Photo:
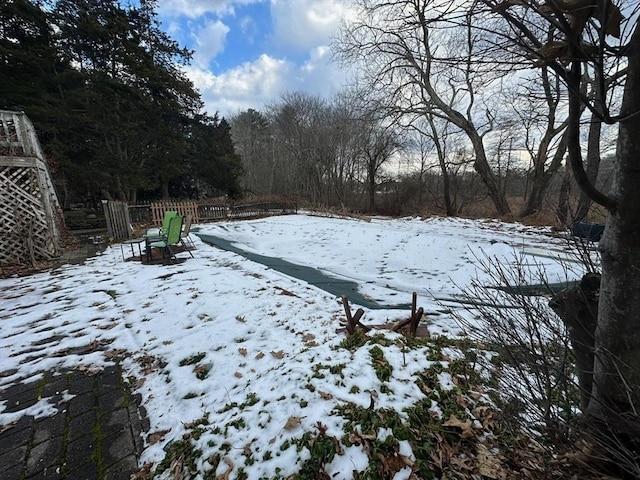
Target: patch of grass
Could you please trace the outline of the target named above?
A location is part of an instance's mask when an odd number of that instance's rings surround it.
[[[336,406],[335,411],[347,420],[344,428],[346,433],[360,432],[364,435],[376,435],[379,429],[392,429],[395,439],[402,440],[406,440],[410,437],[409,432],[409,426],[402,421],[398,412],[389,408],[377,409],[370,409],[351,403]],[[353,443],[348,436],[342,439],[346,446],[351,446]]]
[[[159,463],[154,476],[159,476],[164,472],[174,467],[178,463],[182,464],[183,473],[187,472],[189,476],[196,475],[198,471],[196,463],[199,458],[203,453],[199,450],[195,449],[194,445],[191,443],[189,434],[185,434],[182,440],[175,441],[170,444],[163,460]]]
[[[247,401],[240,403],[236,402],[232,402],[227,404],[221,409],[216,412],[218,413],[223,413],[236,408],[240,410],[244,410],[244,408],[251,406],[256,405],[260,400],[255,392],[250,392],[247,396]]]
[[[373,367],[376,373],[376,375],[381,382],[386,382],[390,380],[393,369],[390,363],[386,359],[382,350],[379,346],[376,345],[369,350],[372,359]]]
[[[227,429],[230,427],[237,428],[235,429],[240,430],[246,428],[246,424],[245,420],[241,417],[239,418],[231,421],[226,424],[225,429],[225,434],[226,436]]]
[[[337,437],[326,435],[327,427],[318,421],[317,426],[318,431],[314,434],[307,432],[296,442],[299,450],[306,448],[310,455],[308,459],[304,461],[295,477],[296,479],[305,480],[313,480],[321,478],[329,478],[324,469],[326,463],[331,463],[337,454],[342,456],[344,452]]]
[[[405,464],[398,466],[396,470],[391,468],[394,462],[402,461],[399,451],[399,441],[409,441],[416,458],[412,468],[416,478],[427,479],[435,479],[435,472],[428,460],[432,458],[432,453],[437,449],[438,437],[442,429],[439,423],[433,421],[429,409],[432,401],[424,399],[405,411],[409,420],[403,420],[398,412],[392,409],[372,409],[361,407],[352,403],[336,407],[336,411],[347,420],[344,428],[346,432],[341,441],[347,446],[361,445],[368,454],[370,461],[366,469],[359,473],[358,479],[377,480],[381,478],[393,478],[394,474]],[[393,435],[379,440],[379,432],[384,429],[391,429]]]
[[[352,351],[356,350],[364,345],[368,343],[369,339],[365,333],[360,330],[356,330],[353,334],[346,336],[337,346],[337,348],[348,349],[346,350]]]
[[[359,329],[352,334],[343,339],[335,348],[340,349],[346,349],[350,351],[354,351],[367,344],[375,344],[387,347],[395,343],[394,341],[386,337],[384,334],[380,333],[368,335]]]
[[[431,338],[423,337],[412,336],[408,336],[401,339],[403,347],[410,349],[416,349],[423,348],[432,344]]]
[[[184,359],[179,362],[179,366],[183,366],[194,365],[200,362],[206,355],[207,354],[203,352],[199,352],[199,353]]]
[[[321,379],[325,378],[325,375],[320,371],[324,370],[328,370],[330,369],[330,365],[320,364],[313,364],[312,369],[313,373],[312,378],[316,378]]]

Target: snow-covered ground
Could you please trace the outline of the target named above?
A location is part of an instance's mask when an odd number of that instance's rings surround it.
[[[321,422],[336,439],[344,434],[345,419],[334,412],[337,405],[352,404],[368,407],[374,395],[376,408],[390,407],[400,412],[425,396],[415,383],[415,375],[429,365],[426,350],[418,348],[405,351],[397,341],[384,348],[384,355],[394,372],[383,388],[372,363],[369,350],[337,348],[346,335],[337,332],[346,318],[339,299],[318,288],[227,251],[206,245],[192,234],[198,249],[185,262],[166,266],[123,261],[119,244],[81,265],[71,265],[30,276],[0,280],[0,371],[18,370],[15,374],[0,378],[0,388],[24,378],[36,378],[45,370],[103,365],[118,355],[126,374],[136,379],[134,387],[142,396],[152,426],[143,461],[156,463],[165,456],[164,447],[201,423],[209,425],[193,440],[201,451],[197,470],[204,472],[213,468],[207,461],[216,452],[226,459],[217,465],[217,474],[233,466],[232,479],[241,465],[248,479],[295,473],[309,451],[296,449],[291,441]],[[431,335],[464,335],[452,317],[442,313],[441,300],[454,298],[475,278],[481,281],[487,274],[477,271],[478,258],[493,256],[506,265],[519,261],[536,269],[543,265],[550,282],[579,278],[582,272],[578,265],[569,269],[556,259],[565,256],[566,242],[551,235],[550,230],[500,222],[437,218],[373,219],[368,221],[301,214],[255,220],[198,225],[197,231],[230,240],[244,250],[321,269],[324,273],[356,282],[363,294],[386,305],[411,303],[411,292],[418,292],[418,305],[433,313],[426,319]],[[325,468],[337,478],[352,478],[350,472],[364,469],[369,459],[361,447],[351,445]],[[365,309],[364,323],[379,324],[409,317],[408,310]],[[3,413],[0,403],[0,425],[14,421],[15,414]],[[47,405],[36,405],[29,413],[48,415]],[[404,456],[411,458],[410,448],[403,444]],[[400,335],[384,332],[392,341]]]

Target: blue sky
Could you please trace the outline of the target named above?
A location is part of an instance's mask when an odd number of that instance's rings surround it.
[[[350,0],[158,0],[158,13],[164,29],[180,44],[194,50],[194,58],[186,73],[201,93],[208,113],[219,112],[221,116],[230,116],[237,112],[251,108],[261,110],[270,103],[278,101],[286,92],[303,91],[329,98],[346,82],[347,76],[338,65],[331,62],[330,44],[332,36],[336,34],[343,16],[348,15]]]

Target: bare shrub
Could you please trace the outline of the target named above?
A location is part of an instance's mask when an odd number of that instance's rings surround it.
[[[512,428],[515,435],[524,430],[533,436],[547,440],[556,446],[565,444],[570,440],[573,426],[577,422],[579,394],[574,363],[567,330],[564,324],[548,306],[547,297],[553,294],[556,287],[548,282],[543,266],[521,256],[515,256],[511,265],[505,266],[495,258],[477,258],[479,269],[486,275],[483,280],[475,279],[463,293],[469,306],[464,312],[457,315],[458,322],[470,337],[498,354],[494,359],[495,371],[498,380],[497,399],[502,410],[506,428]]]
[[[456,315],[459,324],[473,340],[482,344],[485,349],[495,351],[492,368],[496,379],[495,399],[502,412],[503,431],[510,431],[515,439],[523,432],[538,440],[537,444],[574,472],[579,471],[582,478],[633,478],[640,478],[640,459],[637,453],[640,449],[633,437],[623,438],[605,423],[595,424],[584,421],[583,410],[591,392],[581,390],[575,355],[575,335],[571,339],[570,330],[551,308],[549,298],[558,299],[558,286],[549,282],[543,266],[521,256],[514,256],[514,261],[505,266],[503,260],[486,257],[476,259],[480,270],[485,275],[482,279],[476,278],[464,292],[467,308]],[[582,270],[587,272],[581,283],[599,271],[599,262],[595,246],[578,240],[570,240],[574,256],[567,270],[581,262]],[[638,414],[634,411],[622,420],[630,424],[638,424]],[[574,290],[582,286],[576,281],[575,289],[568,283],[568,290]]]

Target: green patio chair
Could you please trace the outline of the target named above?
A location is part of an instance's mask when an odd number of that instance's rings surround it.
[[[195,245],[189,236],[190,234],[190,230],[192,222],[192,215],[186,215],[183,224],[181,235],[181,245],[187,250],[193,259],[193,255],[190,250],[196,249]]]
[[[168,227],[166,232],[166,236],[161,240],[149,242],[149,253],[154,248],[161,248],[163,259],[166,258],[166,254],[168,254],[170,259],[177,259],[176,255],[171,247],[179,244],[181,240],[181,232],[183,220],[183,216],[177,215],[170,219]]]
[[[178,215],[178,211],[165,211],[162,224],[159,229],[148,229],[144,236],[149,242],[153,242],[163,240],[167,236],[170,220]]]

